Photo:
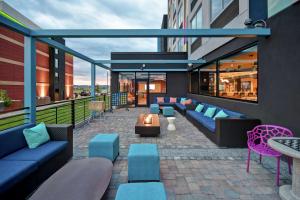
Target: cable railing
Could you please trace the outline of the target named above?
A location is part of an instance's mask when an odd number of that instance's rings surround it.
[[[84,123],[91,118],[91,112],[88,108],[88,103],[94,99],[91,97],[87,97],[78,99],[70,100],[66,100],[45,105],[37,106],[36,109],[36,122],[38,123],[43,122],[47,124],[72,124],[74,128]],[[1,114],[0,115],[0,131],[1,131],[28,123],[28,108],[23,108],[15,110]],[[105,101],[106,110],[110,110],[111,104],[110,95],[102,95],[97,97],[96,95],[95,100],[101,101]]]

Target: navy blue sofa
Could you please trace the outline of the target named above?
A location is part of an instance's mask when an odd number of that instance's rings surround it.
[[[198,103],[198,101],[192,99],[192,104],[188,105],[184,105],[180,103],[181,98],[187,98],[185,97],[176,97],[177,100],[176,103],[170,103],[170,97],[164,97],[164,103],[158,103],[160,107],[161,106],[170,106],[174,107],[174,109],[181,113],[183,115],[187,114],[186,113],[186,110],[189,109],[194,109]],[[157,97],[156,98],[155,96],[153,104],[157,104]],[[189,99],[188,97],[187,99]]]
[[[239,147],[246,147],[247,137],[246,133],[248,130],[252,130],[255,126],[260,124],[260,120],[246,117],[244,114],[236,112],[216,106],[204,103],[200,103],[204,105],[204,109],[200,112],[195,111],[194,109],[190,109],[186,111],[186,118],[190,121],[211,140],[219,146],[224,147],[232,147],[230,148]],[[216,115],[221,109],[230,117],[224,118],[217,118],[215,119],[204,116],[204,114],[208,107],[216,107]]]
[[[47,125],[47,129],[51,140],[35,149],[29,149],[23,135],[23,129],[33,127],[33,124],[29,124],[7,130],[0,133],[0,199],[23,199],[36,189],[39,185],[67,162],[73,155],[73,130],[71,125]]]

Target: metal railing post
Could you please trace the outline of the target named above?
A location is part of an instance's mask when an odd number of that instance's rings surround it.
[[[71,117],[72,123],[73,128],[75,128],[75,100],[71,100],[71,113],[72,117],[71,115],[72,119]]]
[[[56,116],[56,124],[58,124],[58,111],[57,107],[58,109],[57,105],[55,108]]]

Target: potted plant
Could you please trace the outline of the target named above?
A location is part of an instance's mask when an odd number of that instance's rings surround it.
[[[0,110],[3,110],[5,106],[6,107],[9,107],[12,103],[12,101],[10,97],[8,97],[7,93],[8,92],[4,90],[0,90]]]

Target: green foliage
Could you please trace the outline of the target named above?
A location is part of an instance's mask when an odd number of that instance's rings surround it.
[[[10,97],[8,97],[7,93],[8,92],[4,90],[0,90],[0,101],[3,101],[4,102],[4,106],[7,107],[9,107],[12,103],[12,101]]]

